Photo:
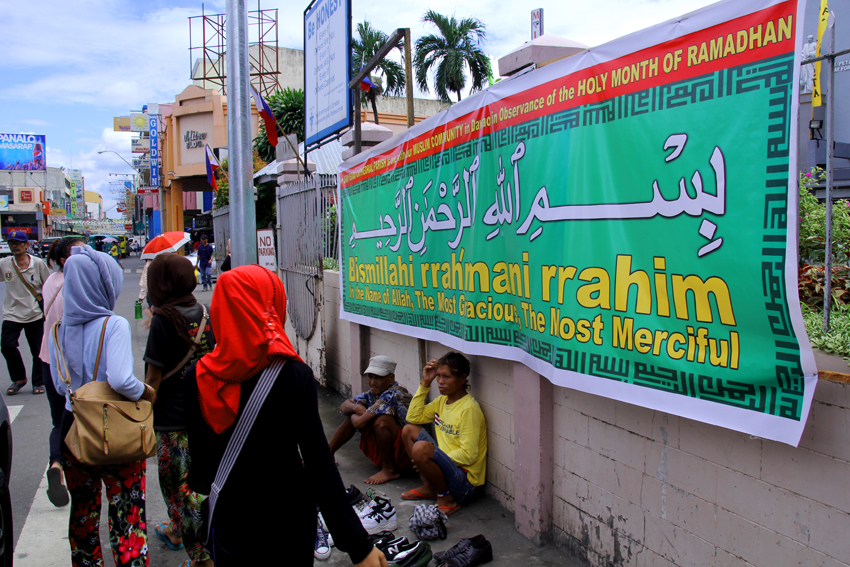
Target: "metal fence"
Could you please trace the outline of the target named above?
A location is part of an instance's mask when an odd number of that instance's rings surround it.
[[[229,205],[216,209],[212,212],[213,222],[215,249],[215,256],[217,264],[220,267],[226,257],[226,245],[230,235],[229,212]]]
[[[336,228],[336,197],[337,175],[313,175],[309,180],[279,186],[277,193],[278,240],[279,246],[279,262],[287,292],[290,319],[298,335],[308,340],[315,331],[322,297],[317,296],[318,282],[322,277],[325,266],[336,269],[338,259],[338,232]]]

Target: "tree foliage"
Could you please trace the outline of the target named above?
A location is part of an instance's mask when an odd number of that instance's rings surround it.
[[[285,134],[296,134],[299,142],[304,141],[305,98],[304,100],[304,90],[298,89],[285,88],[274,92],[266,100],[275,118]],[[253,148],[262,160],[269,163],[275,160],[275,150],[267,140],[265,125],[261,120],[258,134],[253,141]],[[282,134],[279,129],[278,134]]]
[[[800,174],[800,204],[799,213],[800,223],[798,240],[800,258],[812,262],[823,262],[825,257],[826,231],[826,204],[818,201],[811,191],[814,186],[825,181],[825,173],[822,168],[816,167],[809,172]],[[850,208],[850,201],[842,200],[835,200],[832,209],[833,222],[832,249],[833,256],[837,262],[845,264],[850,263]]]
[[[435,94],[444,102],[450,102],[449,92],[455,93],[460,102],[462,92],[467,86],[466,70],[468,69],[471,81],[470,93],[480,90],[487,85],[492,74],[489,58],[479,46],[486,37],[485,25],[477,18],[465,18],[459,21],[453,16],[449,18],[432,10],[428,10],[423,17],[423,22],[430,23],[437,27],[439,34],[430,34],[423,36],[416,41],[413,64],[415,69],[417,85],[424,92],[429,92],[428,81],[429,72],[433,69]]]
[[[405,81],[405,74],[403,66],[397,61],[386,57],[373,69],[383,75],[383,86],[375,85],[366,92],[361,92],[361,101],[364,106],[371,103],[375,120],[378,124],[376,103],[377,97],[382,94],[393,95],[400,95],[404,93]],[[386,33],[373,27],[368,20],[357,24],[356,33],[358,37],[353,37],[351,42],[353,71],[356,72],[369,62],[383,45],[388,41],[389,37]],[[393,48],[398,50],[403,54],[401,42]]]

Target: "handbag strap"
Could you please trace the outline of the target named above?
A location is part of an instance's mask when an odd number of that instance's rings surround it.
[[[71,389],[71,385],[70,374],[68,366],[62,350],[58,336],[58,329],[61,323],[61,319],[53,325],[52,332],[55,346],[60,364],[58,371],[61,379],[68,387],[69,394],[73,393]],[[110,315],[104,319],[100,336],[99,343],[93,377],[93,380],[96,381],[104,340],[107,325]]]
[[[60,285],[56,293],[51,300],[46,309],[44,312],[45,317],[46,317],[50,310],[52,306],[53,305],[60,294],[64,284],[64,280]]]
[[[208,318],[208,314],[206,306],[202,304],[203,312],[203,316],[194,340],[194,344],[190,347],[186,355],[172,370],[162,377],[162,381],[172,376],[186,365],[194,354],[200,344]]]
[[[287,360],[278,358],[263,372],[242,413],[238,418],[236,426],[228,443],[211,487],[209,498],[209,512],[205,523],[207,540],[212,525],[214,509],[218,496],[224,485],[238,457],[259,412],[266,398]]]
[[[25,279],[21,271],[18,266],[15,258],[13,257],[11,262],[20,280],[29,292],[36,300],[37,302],[42,300],[40,296],[34,289]],[[31,264],[34,258],[30,257],[30,262]]]

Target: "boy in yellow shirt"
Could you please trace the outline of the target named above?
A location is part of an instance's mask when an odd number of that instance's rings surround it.
[[[436,499],[439,509],[449,516],[477,495],[485,481],[487,443],[485,418],[478,403],[468,392],[469,362],[461,353],[450,352],[438,360],[431,359],[423,369],[420,385],[410,404],[407,415],[408,424],[403,428],[402,437],[406,448],[423,481],[422,487],[402,493],[402,499],[410,500]],[[425,399],[435,378],[441,395],[429,404],[425,405]],[[419,425],[435,423],[437,442]]]

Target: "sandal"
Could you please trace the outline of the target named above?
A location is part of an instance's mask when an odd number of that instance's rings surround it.
[[[47,472],[48,485],[47,494],[50,501],[54,506],[59,507],[66,506],[69,502],[69,494],[66,487],[62,482],[63,471],[61,467],[51,466]]]
[[[457,504],[454,506],[438,506],[438,509],[442,512],[447,516],[449,516],[460,510],[461,506]]]
[[[24,382],[14,382],[6,391],[7,395],[15,395],[25,386],[27,382],[23,381]]]
[[[414,501],[419,500],[435,500],[435,498],[426,496],[422,494],[415,489],[411,489],[401,494],[401,499],[404,500]]]
[[[178,550],[183,549],[184,545],[182,542],[179,544],[174,544],[163,532],[164,528],[169,527],[169,523],[163,523],[156,525],[154,529],[155,533],[161,540],[165,542],[168,547],[172,550]]]
[[[32,390],[33,395],[44,394],[45,390],[43,386],[34,386]]]

